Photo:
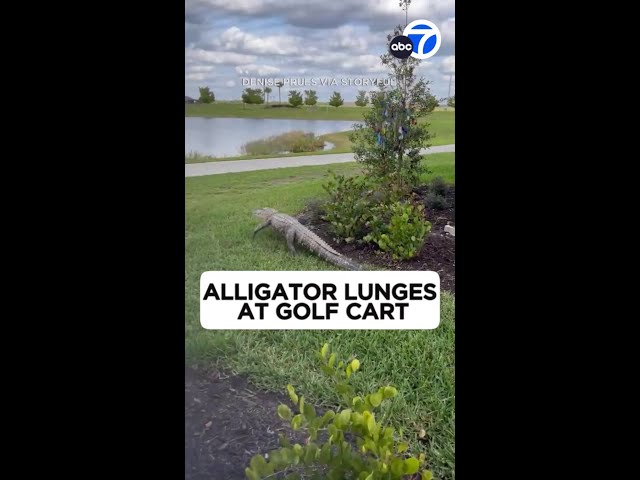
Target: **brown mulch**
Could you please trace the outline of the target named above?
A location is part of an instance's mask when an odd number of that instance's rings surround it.
[[[329,224],[307,210],[297,217],[300,222],[316,233],[340,253],[363,265],[371,265],[391,270],[428,270],[437,272],[440,276],[441,289],[455,293],[455,238],[444,233],[444,227],[448,224],[455,226],[455,186],[449,186],[445,197],[446,201],[444,208],[440,210],[425,208],[427,218],[432,224],[432,229],[419,255],[409,260],[393,260],[389,254],[379,251],[375,245],[369,244],[362,245],[337,243],[334,239],[329,229]],[[425,204],[426,187],[415,190],[419,200]]]
[[[185,366],[185,480],[246,480],[244,471],[254,454],[266,454],[271,450],[279,448],[278,433],[284,433],[292,442],[303,443],[305,439],[300,432],[294,432],[288,423],[280,419],[275,411],[280,403],[290,404],[288,397],[274,393],[261,391],[249,384],[245,378],[221,371],[204,372]]]

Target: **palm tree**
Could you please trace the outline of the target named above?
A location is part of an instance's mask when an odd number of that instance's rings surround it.
[[[273,90],[269,87],[265,87],[264,91],[266,95],[266,103],[268,104],[269,95],[272,91]]]
[[[276,84],[279,90],[279,103],[281,103],[281,99],[280,92],[281,87],[285,84],[284,83],[283,81],[278,81]]]

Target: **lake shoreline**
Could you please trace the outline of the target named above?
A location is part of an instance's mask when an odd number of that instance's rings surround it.
[[[185,156],[198,156],[222,158],[245,156],[243,148],[248,144],[266,141],[270,138],[284,135],[295,132],[311,133],[318,137],[330,134],[351,130],[357,122],[353,121],[333,120],[272,119],[234,118],[205,118],[191,117],[185,119]],[[326,140],[335,144],[332,140]]]

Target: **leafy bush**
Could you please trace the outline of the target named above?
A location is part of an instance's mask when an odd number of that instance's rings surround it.
[[[436,177],[430,182],[429,186],[429,190],[434,193],[441,196],[445,196],[448,189],[446,183],[442,177]]]
[[[304,212],[305,216],[311,220],[315,223],[322,219],[326,214],[326,206],[327,202],[322,199],[313,199],[306,203]]]
[[[262,90],[258,89],[246,88],[242,94],[242,99],[243,103],[250,104],[264,104],[264,99]]]
[[[323,187],[330,197],[325,206],[326,213],[322,218],[330,223],[332,231],[339,241],[351,243],[362,238],[366,233],[366,223],[370,218],[374,192],[373,185],[363,177],[347,177],[330,172],[331,178]]]
[[[425,457],[423,453],[417,458],[406,454],[408,443],[398,442],[391,427],[386,427],[375,418],[375,410],[384,402],[396,396],[399,392],[392,386],[385,386],[363,397],[357,395],[349,380],[360,368],[359,360],[354,358],[336,363],[336,354],[330,352],[329,344],[325,344],[318,354],[322,371],[333,379],[336,393],[341,400],[341,408],[326,411],[322,416],[317,415],[315,408],[296,393],[292,384],[286,387],[295,411],[283,403],[277,407],[278,417],[291,422],[293,430],[302,430],[309,436],[305,445],[296,444],[291,445],[287,438],[280,434],[280,448],[269,452],[268,459],[259,454],[254,456],[245,470],[248,480],[259,480],[265,478],[299,479],[303,478],[337,480],[395,480],[412,478],[425,464]],[[421,480],[429,480],[433,478],[431,471],[422,470]]]
[[[372,231],[364,237],[365,241],[377,244],[380,250],[391,253],[394,260],[400,259],[405,260],[411,259],[419,253],[423,246],[426,238],[431,229],[431,223],[424,219],[424,206],[405,202],[396,202],[390,205],[381,204],[374,212],[368,225]]]
[[[254,155],[279,154],[285,152],[290,152],[295,153],[316,151],[324,148],[325,141],[311,133],[307,133],[300,131],[293,131],[286,133],[270,137],[260,140],[249,142],[243,145],[241,150],[243,154]]]
[[[303,98],[302,96],[298,91],[294,90],[293,90],[289,92],[289,102],[293,107],[297,107],[303,104]]]
[[[446,201],[445,197],[434,192],[429,192],[425,198],[425,203],[428,208],[435,210],[443,210],[446,206]]]

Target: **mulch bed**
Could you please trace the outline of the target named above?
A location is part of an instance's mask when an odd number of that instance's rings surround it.
[[[246,480],[245,470],[253,455],[266,453],[279,447],[278,433],[285,435],[291,443],[305,444],[306,438],[303,432],[292,430],[289,423],[281,420],[277,415],[276,408],[281,402],[291,406],[288,396],[258,390],[243,377],[219,370],[203,371],[185,366],[185,480]],[[316,407],[317,415],[323,415],[326,409]],[[420,476],[416,474],[411,480],[418,480]],[[355,442],[347,434],[347,441]]]
[[[393,260],[390,255],[380,251],[372,244],[358,245],[337,243],[332,236],[329,223],[321,220],[318,216],[306,211],[297,217],[299,221],[313,231],[331,245],[335,250],[361,264],[378,266],[390,270],[428,270],[437,272],[440,276],[441,289],[451,292],[455,292],[455,238],[444,233],[444,227],[448,224],[455,226],[455,187],[451,186],[447,188],[445,207],[440,210],[425,208],[427,218],[432,224],[432,229],[419,255],[410,260],[402,261]],[[425,204],[426,186],[415,190],[419,200]]]
[[[257,453],[264,454],[279,447],[278,433],[282,433],[288,437],[292,443],[304,443],[305,439],[300,431],[293,431],[288,423],[283,421],[277,416],[276,409],[281,402],[290,406],[290,400],[284,395],[261,391],[249,384],[245,378],[221,371],[205,372],[185,367],[185,480],[247,480],[244,471],[249,464],[251,457]]]

